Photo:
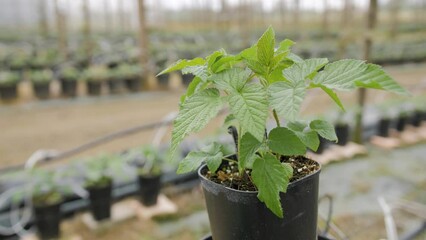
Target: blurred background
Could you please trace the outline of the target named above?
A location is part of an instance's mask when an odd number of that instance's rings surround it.
[[[343,128],[344,145],[354,139],[358,150],[342,146],[343,155],[336,158],[336,145],[326,142],[316,156],[324,160],[320,191],[321,196],[327,194],[333,198],[333,207],[331,235],[337,239],[384,239],[389,237],[389,229],[384,220],[385,213],[377,199],[381,197],[401,207],[393,212],[396,222],[393,226],[403,239],[426,239],[425,234],[410,238],[417,230],[425,228],[426,180],[425,122],[426,118],[426,0],[119,0],[0,0],[0,227],[0,239],[17,239],[35,231],[33,214],[26,214],[25,202],[40,193],[61,193],[61,235],[63,239],[200,239],[209,232],[208,220],[196,175],[178,176],[174,174],[179,159],[158,162],[162,174],[162,193],[177,210],[149,219],[134,216],[119,220],[113,217],[109,225],[94,226],[83,219],[89,204],[84,187],[91,176],[108,176],[113,183],[112,198],[123,210],[132,203],[125,203],[139,194],[137,179],[139,175],[135,162],[146,161],[147,152],[161,155],[167,152],[171,120],[178,109],[179,98],[194,76],[172,73],[155,77],[159,72],[178,59],[204,57],[213,51],[223,48],[229,53],[234,54],[254,44],[268,26],[273,26],[279,41],[287,38],[297,42],[292,51],[303,58],[326,57],[331,61],[344,58],[362,59],[382,65],[389,74],[413,94],[408,98],[377,91],[364,93],[338,93],[347,104],[347,113],[340,112],[326,96],[314,90],[303,105],[302,112],[306,118],[320,116],[335,123],[336,129]],[[189,151],[215,138],[232,145],[232,139],[222,127],[224,119],[219,116],[209,127],[183,144],[180,159]],[[328,204],[320,207],[320,229],[326,229]],[[355,121],[359,109],[363,109],[362,121]]]

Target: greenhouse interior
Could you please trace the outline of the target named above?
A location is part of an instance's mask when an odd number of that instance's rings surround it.
[[[37,240],[54,239],[75,240],[211,240],[426,240],[426,0],[80,0],[0,0],[0,240]]]

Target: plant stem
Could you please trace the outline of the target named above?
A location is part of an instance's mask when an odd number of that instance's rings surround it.
[[[280,122],[276,111],[274,108],[273,113],[273,115],[278,127],[280,127]]]
[[[224,157],[223,160],[225,160],[229,162],[239,163],[237,161],[229,158]]]

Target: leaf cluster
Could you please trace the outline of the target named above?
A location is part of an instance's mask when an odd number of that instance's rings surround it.
[[[181,59],[159,74],[180,70],[185,74],[190,73],[196,76],[181,99],[179,113],[173,125],[171,152],[175,152],[181,142],[188,134],[200,131],[226,106],[230,109],[230,117],[238,126],[238,166],[240,173],[248,169],[252,169],[252,179],[258,190],[258,198],[277,216],[282,218],[283,214],[279,199],[279,192],[285,192],[292,174],[292,169],[289,165],[280,163],[281,156],[305,155],[307,148],[316,151],[319,145],[319,136],[332,141],[338,141],[333,126],[329,122],[319,119],[308,122],[300,119],[299,112],[304,99],[310,89],[320,88],[344,111],[343,105],[335,91],[351,91],[358,88],[369,88],[385,90],[401,94],[407,94],[381,67],[358,60],[345,59],[331,63],[325,58],[316,58],[304,60],[290,51],[295,42],[287,39],[276,44],[274,31],[271,27],[258,39],[257,43],[235,55],[228,54],[223,50],[219,50],[204,58],[197,58],[190,60]],[[219,144],[215,143],[201,151],[191,152],[180,164],[178,172],[182,173],[195,170],[204,162],[212,173],[215,173],[224,158]],[[266,135],[265,131],[267,121],[270,116],[274,118],[277,126]]]

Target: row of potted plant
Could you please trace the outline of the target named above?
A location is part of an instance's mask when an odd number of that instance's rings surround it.
[[[121,170],[121,175],[128,175],[123,168],[132,167],[137,174],[137,182],[139,186],[139,193],[138,197],[144,206],[151,206],[157,204],[157,199],[161,189],[161,178],[165,161],[164,155],[156,148],[149,146],[135,149],[123,155],[100,155],[86,161],[83,166],[80,165],[77,171],[82,171],[75,174],[83,174],[84,182],[80,183],[75,181],[71,176],[66,176],[60,174],[56,171],[34,170],[31,174],[33,194],[32,195],[34,210],[35,222],[39,236],[43,239],[57,238],[60,233],[61,212],[60,208],[69,193],[71,185],[79,184],[87,190],[90,203],[89,209],[93,217],[97,221],[103,221],[111,218],[111,207],[114,201],[113,188],[115,177]],[[67,172],[73,172],[69,168]],[[68,181],[65,179],[71,177]]]

